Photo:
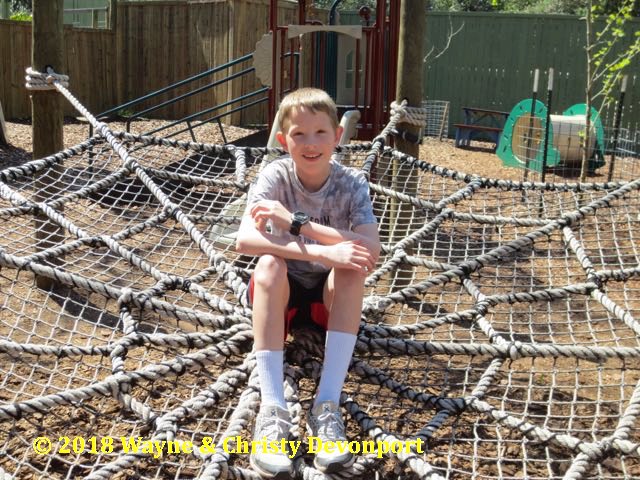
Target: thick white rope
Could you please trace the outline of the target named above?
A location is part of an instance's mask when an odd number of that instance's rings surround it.
[[[113,375],[94,384],[9,405],[0,405],[0,419],[16,418],[101,396],[111,396],[142,421],[155,424],[154,439],[172,439],[183,419],[192,418],[230,396],[249,380],[219,440],[238,434],[246,428],[257,407],[258,386],[252,356],[245,357],[243,365],[221,375],[214,385],[162,416],[130,395],[133,384],[197,371],[210,364],[223,364],[228,358],[246,355],[252,338],[245,310],[209,293],[199,284],[217,273],[237,298],[243,298],[246,286],[241,273],[220,256],[195,227],[194,218],[183,214],[153,180],[165,179],[246,191],[246,149],[225,149],[236,161],[236,179],[211,179],[142,167],[117,139],[135,138],[112,132],[96,121],[94,126],[123,159],[125,167],[104,179],[46,203],[34,204],[8,184],[18,178],[41,171],[94,145],[96,141],[31,164],[1,171],[0,195],[14,206],[0,211],[0,219],[40,211],[79,238],[23,258],[0,251],[0,266],[23,269],[118,301],[125,336],[113,344],[91,347],[39,345],[0,340],[0,351],[18,360],[23,354],[54,357],[92,355],[111,357]],[[640,348],[539,344],[511,341],[497,332],[485,315],[490,307],[502,304],[548,302],[576,295],[589,296],[602,304],[606,311],[640,336],[640,325],[627,310],[622,308],[604,293],[602,282],[621,281],[640,275],[640,267],[597,271],[572,229],[587,217],[632,193],[637,193],[640,181],[612,184],[555,185],[499,181],[442,170],[385,148],[384,141],[397,122],[421,126],[423,112],[394,103],[391,122],[370,146],[365,167],[385,152],[408,165],[451,178],[461,179],[467,184],[437,204],[372,184],[373,191],[436,213],[431,221],[387,250],[390,259],[367,279],[371,286],[404,264],[425,266],[442,273],[393,294],[365,300],[364,314],[380,317],[394,303],[404,303],[432,287],[459,280],[476,303],[468,310],[449,313],[414,325],[364,325],[356,347],[357,354],[412,355],[487,355],[494,358],[471,394],[464,398],[441,397],[419,392],[362,361],[354,358],[351,372],[413,402],[437,412],[417,436],[427,439],[451,417],[469,409],[489,416],[502,425],[529,438],[568,449],[577,455],[564,478],[581,479],[592,465],[611,452],[640,457],[640,445],[628,440],[629,432],[640,414],[640,383],[636,388],[613,435],[588,444],[569,434],[561,435],[509,414],[483,400],[506,359],[530,357],[567,357],[599,362],[612,358],[633,359],[640,356]],[[486,295],[471,278],[471,274],[525,249],[559,230],[585,272],[585,282],[526,292]],[[111,236],[90,234],[61,215],[56,208],[114,184],[133,171],[164,207],[162,213]],[[612,189],[603,196],[554,220],[456,213],[455,206],[485,188],[570,191],[589,189],[596,191]],[[497,225],[509,224],[537,228],[478,257],[455,265],[430,261],[406,255],[405,250],[434,234],[443,222],[452,219]],[[182,225],[213,265],[186,280],[165,274],[120,243],[132,235],[163,223],[171,215]],[[157,284],[138,292],[126,288],[120,289],[38,263],[86,246],[101,244],[155,280]],[[226,328],[214,333],[144,335],[138,331],[138,324],[131,314],[131,307],[154,310],[176,318],[196,318],[198,324]],[[424,342],[406,338],[422,330],[460,321],[473,321],[488,340],[489,344]],[[128,348],[135,346],[195,347],[199,350],[173,360],[127,373],[125,366]],[[200,478],[257,478],[253,472],[230,465],[227,453],[202,456],[206,466]],[[179,288],[225,315],[220,318],[161,302],[155,298],[174,288]],[[91,121],[92,117],[65,88],[66,76],[29,72],[31,89],[58,89]],[[296,425],[300,425],[301,408],[296,386],[304,374],[300,368],[288,366],[286,377],[287,400]],[[308,359],[308,354],[318,355],[318,340],[299,339],[298,362],[313,379],[319,379],[320,362]],[[343,395],[348,411],[373,438],[398,439],[395,435],[382,431],[358,405]],[[93,472],[88,478],[105,479],[144,460],[143,455],[120,455],[116,460]],[[422,457],[400,454],[396,458],[421,478],[442,478]],[[377,464],[374,458],[362,457],[343,477],[360,476]],[[320,474],[300,460],[296,464],[296,478],[322,478]],[[142,143],[207,150],[202,146],[138,137]],[[0,478],[12,478],[0,468]]]
[[[26,82],[25,87],[29,90],[37,90],[41,91],[50,90],[56,91],[55,82],[68,89],[69,84],[69,77],[66,75],[54,73],[52,69],[48,69],[47,73],[42,73],[37,71],[30,67],[26,68],[26,76],[25,78]]]

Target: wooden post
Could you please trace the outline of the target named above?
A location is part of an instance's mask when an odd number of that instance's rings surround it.
[[[107,20],[108,24],[106,28],[110,29],[111,31],[115,31],[117,23],[117,0],[110,0],[109,3],[108,19]]]
[[[63,0],[33,0],[32,52],[32,69],[45,73],[47,66],[51,66],[56,73],[64,73],[63,42]],[[33,158],[38,159],[53,154],[63,149],[63,99],[56,90],[35,91],[31,93],[32,106]],[[64,242],[64,230],[41,213],[35,216],[35,227],[36,231],[35,248],[37,252]],[[59,180],[62,172],[62,165],[39,173],[36,180],[37,202],[47,201],[61,189]],[[37,277],[37,286],[46,289],[52,287],[53,281],[47,278]],[[59,265],[59,261],[51,261],[50,265]]]
[[[426,17],[427,5],[424,0],[402,0],[400,8],[400,22],[397,79],[396,102],[400,102],[406,98],[410,107],[421,107],[423,87],[423,61],[424,33],[426,29]],[[391,219],[391,235],[392,243],[396,243],[410,234],[413,207],[405,203],[395,202],[390,207]],[[396,161],[393,167],[394,190],[413,196],[417,195],[418,185],[418,175],[404,175]],[[398,138],[395,143],[398,150],[414,157],[419,158],[419,145],[402,139]],[[409,284],[412,279],[412,269],[398,271],[396,279],[396,287],[401,288]],[[399,124],[398,128],[407,132],[418,138],[421,128],[408,124]],[[413,253],[407,250],[407,254]]]
[[[421,107],[423,88],[423,62],[424,32],[426,28],[426,16],[427,6],[425,0],[403,0],[401,4],[400,17],[400,31],[398,59],[396,99],[398,103],[407,98],[410,107]],[[405,153],[417,157],[419,152],[419,145],[398,138],[396,144],[398,149]],[[417,136],[420,131],[420,127],[402,123],[401,128]]]

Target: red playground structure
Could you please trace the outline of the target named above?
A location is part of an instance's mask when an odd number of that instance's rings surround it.
[[[361,113],[358,135],[359,139],[370,139],[383,128],[388,118],[387,107],[395,98],[400,8],[400,0],[378,0],[374,13],[367,7],[360,8],[359,14],[362,20],[360,25],[338,25],[335,21],[335,9],[330,12],[328,26],[317,19],[309,18],[310,7],[305,0],[298,0],[298,25],[280,25],[278,19],[277,0],[270,0],[270,34],[271,60],[270,67],[269,122],[273,122],[280,100],[284,94],[299,87],[312,86],[327,90],[335,99],[340,111],[357,110]],[[340,2],[334,2],[335,8]]]

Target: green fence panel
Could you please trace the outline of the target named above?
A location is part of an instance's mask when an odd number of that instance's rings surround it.
[[[585,102],[586,73],[585,24],[578,16],[507,14],[468,12],[462,13],[428,12],[424,54],[426,58],[424,97],[436,100],[449,100],[451,104],[450,123],[462,123],[462,106],[510,111],[520,100],[532,97],[533,73],[536,68],[541,69],[539,98],[546,100],[548,68],[554,68],[553,112],[561,112],[573,104]],[[630,82],[626,94],[623,126],[634,129],[640,127],[640,61],[635,61],[628,70]],[[620,44],[621,49],[631,44],[633,32],[640,30],[640,19],[633,19],[626,24],[628,34]],[[604,124],[612,124],[613,107],[602,112]],[[458,33],[451,37],[452,31]]]

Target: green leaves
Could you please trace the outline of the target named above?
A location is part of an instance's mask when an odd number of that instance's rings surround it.
[[[9,18],[10,20],[19,21],[31,22],[32,20],[32,14],[28,12],[24,11],[23,11],[12,14]]]

